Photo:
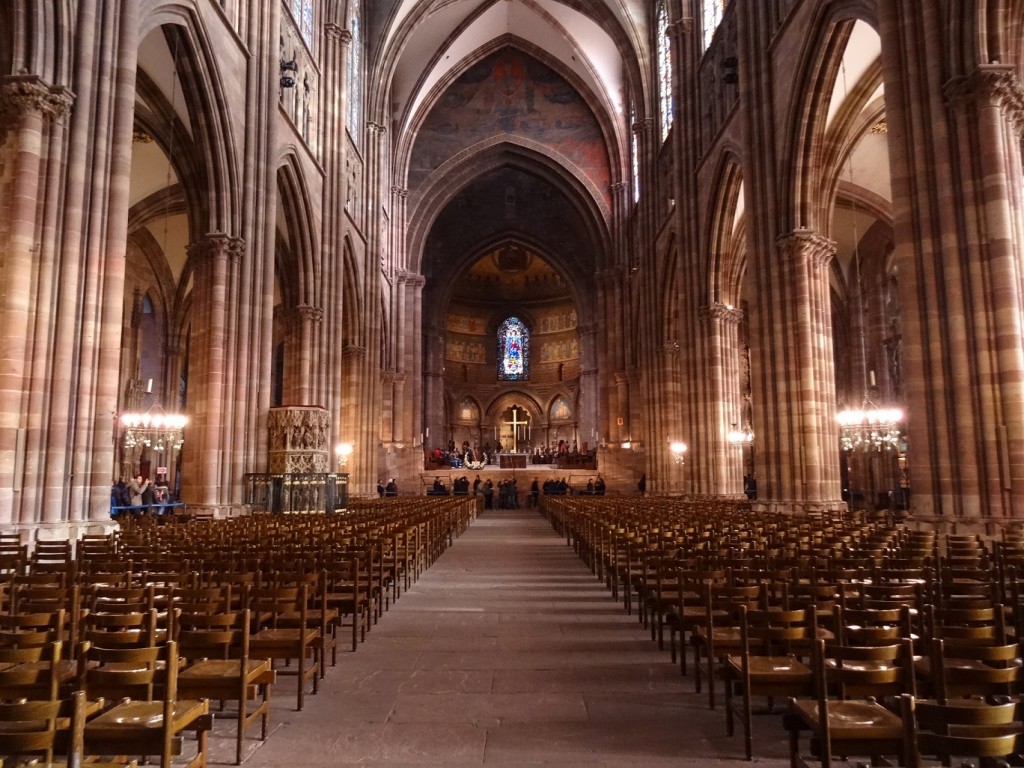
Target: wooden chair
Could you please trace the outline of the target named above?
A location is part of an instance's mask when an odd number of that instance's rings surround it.
[[[52,766],[81,766],[85,758],[84,745],[84,724],[91,711],[96,710],[97,702],[87,702],[84,691],[76,691],[68,699],[24,700],[12,703],[0,703],[0,755],[12,758],[35,758],[31,764],[44,768]],[[92,768],[136,768],[136,762],[99,763],[90,759],[87,764]],[[46,764],[36,763],[41,757]]]
[[[38,645],[23,647],[0,647],[0,701],[15,701],[20,699],[35,700],[57,700],[63,683],[67,682],[66,668],[61,657],[61,641],[55,641],[42,646]]]
[[[899,716],[878,702],[876,696],[897,696],[913,691],[912,652],[909,639],[898,645],[872,648],[830,645],[818,640],[814,660],[816,697],[812,699],[791,699],[784,723],[789,733],[791,765],[797,768],[818,764],[824,768],[830,768],[833,756],[867,755],[874,759],[884,755],[900,755],[904,748],[902,723]],[[806,757],[800,750],[800,734],[806,731],[810,733],[811,753],[816,759]]]
[[[933,638],[932,643],[929,674],[934,697],[941,702],[963,697],[1008,696],[1021,693],[1024,674],[1021,657],[1021,647],[1018,643],[993,645],[950,639]]]
[[[297,710],[301,711],[304,702],[305,686],[312,679],[312,693],[317,694],[321,659],[319,653],[320,644],[320,628],[310,628],[308,621],[307,587],[303,585],[299,587],[262,587],[253,590],[251,600],[253,616],[262,616],[265,625],[255,631],[250,640],[251,655],[255,658],[267,658],[272,660],[296,661],[296,669],[281,669],[281,674],[295,675],[297,679]],[[298,618],[291,627],[279,626],[279,618],[297,613]]]
[[[753,755],[752,733],[753,697],[768,697],[768,712],[775,712],[771,701],[776,697],[814,696],[814,676],[812,668],[796,655],[801,652],[806,655],[815,641],[817,632],[816,610],[812,604],[811,608],[794,610],[750,610],[745,606],[740,606],[740,654],[725,657],[722,670],[725,688],[727,731],[731,737],[734,733],[736,714],[740,717],[743,727],[746,759],[751,760]]]
[[[160,756],[160,768],[171,768],[173,756],[183,753],[183,734],[190,730],[196,733],[197,753],[186,764],[186,768],[204,768],[207,760],[207,732],[212,726],[207,700],[179,700],[177,694],[179,663],[177,643],[169,640],[164,646],[141,648],[103,648],[85,643],[79,657],[79,685],[89,698],[108,696],[136,696],[119,702],[86,723],[84,733],[84,748],[89,754]],[[154,691],[162,691],[158,698]]]
[[[1022,723],[1022,706],[1019,701],[995,704],[974,701],[942,704],[934,701],[917,700],[909,694],[901,699],[901,714],[904,730],[906,765],[910,768],[921,768],[923,756],[929,756],[941,761],[943,765],[950,765],[952,757],[989,758],[1003,758],[1020,753],[1024,748],[1024,727]]]
[[[180,672],[178,682],[180,694],[185,697],[214,699],[223,702],[229,700],[237,702],[236,764],[242,763],[245,732],[250,725],[259,720],[261,724],[261,741],[265,741],[268,735],[270,702],[269,688],[276,678],[269,659],[254,659],[250,657],[250,612],[245,610],[240,612],[182,613],[177,623],[180,656],[188,661],[188,666]],[[258,700],[259,704],[250,711],[248,702]]]
[[[328,563],[325,573],[325,581],[326,601],[327,607],[338,612],[338,626],[348,625],[351,629],[351,650],[356,652],[359,642],[364,641],[370,620],[371,603],[364,579],[364,572],[360,565],[358,557],[343,555],[335,558]]]
[[[716,680],[719,676],[719,665],[726,656],[740,649],[740,623],[739,615],[741,608],[755,609],[760,607],[763,595],[763,584],[753,584],[734,586],[721,586],[706,584],[704,604],[705,614],[703,625],[696,627],[691,637],[695,675],[695,691],[700,694],[703,680],[707,683],[709,708],[714,709],[716,705]]]

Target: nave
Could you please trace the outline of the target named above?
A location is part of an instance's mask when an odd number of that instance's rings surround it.
[[[356,652],[342,655],[315,696],[308,697],[301,713],[288,706],[274,707],[274,733],[245,759],[247,768],[279,768],[286,765],[327,766],[356,763],[378,766],[541,766],[612,768],[705,765],[743,760],[742,737],[727,738],[722,711],[709,711],[706,696],[694,694],[692,677],[683,677],[638,622],[636,614],[630,616],[535,510],[490,510],[483,512],[382,618]],[[778,739],[768,739],[769,723],[760,726],[757,763],[772,768],[788,765],[782,720],[774,718]]]

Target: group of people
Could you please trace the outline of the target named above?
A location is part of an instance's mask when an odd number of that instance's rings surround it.
[[[377,492],[379,497],[394,497],[398,496],[398,490],[395,478],[390,478],[387,484],[384,484],[382,479],[379,479],[377,483]]]
[[[159,475],[155,480],[151,480],[140,474],[130,481],[120,480],[112,486],[111,495],[111,516],[116,517],[127,509],[134,517],[147,512],[157,515],[163,514],[167,506],[171,501],[169,488],[163,475]]]

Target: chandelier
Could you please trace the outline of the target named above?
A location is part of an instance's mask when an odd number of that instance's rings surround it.
[[[865,450],[863,451],[898,449],[901,441],[900,423],[904,420],[904,412],[898,408],[882,408],[875,406],[866,391],[860,409],[846,409],[835,415],[840,428],[840,443],[842,451]]]
[[[745,424],[739,428],[734,424],[727,434],[726,439],[731,445],[739,447],[745,447],[750,445],[754,439],[754,434],[750,424]]]
[[[127,412],[120,415],[120,422],[124,430],[124,444],[127,449],[144,446],[158,452],[167,450],[176,451],[180,449],[184,441],[183,429],[187,426],[188,417],[182,414],[167,414],[158,406],[143,412]]]
[[[670,449],[675,463],[681,465],[685,464],[685,455],[688,450],[688,447],[686,443],[679,441],[670,442]]]
[[[853,152],[851,147],[848,162],[853,218],[853,257],[856,273],[857,300],[860,317],[859,337],[862,369],[864,377],[864,392],[860,408],[842,410],[835,416],[840,428],[840,446],[843,451],[861,450],[865,451],[899,449],[901,438],[900,424],[904,418],[904,412],[898,408],[883,408],[875,405],[870,396],[871,389],[875,387],[875,375],[872,369],[869,373],[866,349],[866,326],[857,223],[857,201],[854,189]],[[845,62],[842,68],[844,93],[846,89]]]

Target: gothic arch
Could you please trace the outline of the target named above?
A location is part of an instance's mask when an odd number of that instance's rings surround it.
[[[630,141],[624,121],[613,122],[608,116],[615,114],[614,106],[604,102],[571,71],[566,68],[561,60],[552,56],[535,44],[516,36],[508,34],[494,38],[470,53],[433,88],[409,123],[396,147],[396,178],[407,178],[409,164],[420,129],[446,91],[469,69],[490,55],[506,47],[513,48],[549,67],[570,84],[582,97],[588,109],[595,119],[604,137],[604,145],[608,153],[612,185],[628,176]],[[570,166],[570,162],[563,158],[562,162]]]
[[[342,340],[343,347],[366,347],[366,318],[364,310],[362,281],[350,238],[346,236],[343,244],[342,253]]]
[[[525,407],[533,424],[538,425],[547,422],[546,414],[541,406],[533,396],[520,390],[511,390],[502,393],[493,400],[481,414],[481,423],[496,425],[503,411],[515,405]]]
[[[857,21],[864,21],[877,31],[878,26],[872,9],[863,0],[838,0],[817,6],[815,17],[810,24],[801,62],[797,69],[796,82],[807,83],[790,113],[789,127],[781,156],[794,158],[789,175],[780,179],[780,187],[784,192],[781,197],[779,231],[784,233],[797,229],[809,229],[824,234],[829,209],[820,199],[822,184],[822,160],[827,149],[825,142],[828,111],[851,33]]]
[[[176,132],[175,137],[192,135],[192,151],[188,152],[190,163],[183,168],[179,176],[188,188],[201,192],[206,204],[191,203],[190,224],[194,239],[211,232],[234,234],[242,231],[239,169],[235,159],[238,155],[229,123],[230,115],[222,105],[230,104],[220,73],[217,54],[196,9],[190,6],[163,6],[140,19],[139,40],[144,39],[149,32],[161,28],[172,57],[177,49],[178,75],[189,118],[189,131]]]
[[[422,268],[422,258],[427,236],[439,214],[455,196],[479,176],[491,170],[511,166],[539,176],[556,186],[577,209],[587,227],[595,254],[607,254],[610,241],[609,224],[610,213],[595,189],[581,175],[558,161],[545,146],[510,135],[503,135],[469,148],[436,169],[409,203],[408,221],[413,223],[408,232],[407,251],[410,262],[408,270],[417,274]]]
[[[722,153],[712,186],[716,194],[712,201],[708,219],[708,255],[706,296],[702,297],[702,304],[708,305],[716,303],[740,306],[742,281],[746,266],[746,254],[736,248],[736,215],[739,207],[743,181],[743,170],[741,161],[737,153],[730,149]]]
[[[451,274],[459,274],[501,244],[511,243],[534,253],[557,270],[565,280],[567,289],[580,317],[589,323],[594,309],[588,303],[586,285],[577,271],[569,268],[564,259],[550,252],[547,246],[531,238],[525,237],[522,232],[514,230],[497,232],[491,237],[481,241],[476,248],[460,255],[451,262]],[[457,288],[455,281],[449,279],[444,282],[438,294],[437,311],[443,320],[443,314]],[[533,326],[530,311],[523,311],[519,315],[527,320],[527,324]],[[498,321],[491,319],[489,327],[492,331],[496,330]],[[432,310],[424,309],[424,317],[431,316]]]
[[[661,307],[663,311],[653,314],[664,318],[659,331],[661,335],[659,339],[653,340],[653,346],[657,347],[672,340],[678,340],[683,331],[682,324],[682,312],[681,307],[684,297],[679,287],[680,274],[679,242],[674,231],[669,237],[663,256],[657,262],[664,264],[664,278],[661,282]]]
[[[611,9],[602,3],[593,3],[586,0],[562,0],[562,4],[592,19],[612,38],[625,68],[623,87],[628,94],[646,94],[645,111],[650,111],[652,103],[651,84],[648,80],[648,67],[642,64],[647,41],[645,30],[634,25],[624,25]],[[412,34],[435,10],[436,2],[415,3],[412,11],[405,16],[388,41],[387,47],[374,57],[377,63],[374,71],[369,74],[368,82],[380,84],[368,94],[367,107],[376,115],[392,115],[389,101],[395,71]],[[619,156],[628,158],[629,137],[620,135],[618,143],[620,151]],[[463,24],[469,24],[478,14],[486,12],[490,4],[485,4]],[[564,76],[566,67],[560,64],[556,69]],[[613,126],[612,135],[618,135],[619,131]],[[471,56],[469,66],[478,59]],[[424,70],[431,68],[429,62],[424,65]],[[608,114],[614,114],[616,110],[608,109]],[[399,156],[405,156],[405,152],[398,152]]]
[[[321,302],[319,296],[321,280],[316,236],[308,187],[304,182],[301,169],[294,154],[288,154],[279,168],[277,175],[279,191],[278,202],[282,209],[288,236],[288,246],[295,269],[295,285],[294,306],[320,307]]]

